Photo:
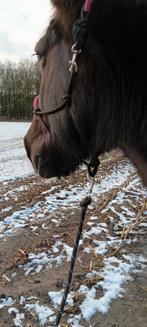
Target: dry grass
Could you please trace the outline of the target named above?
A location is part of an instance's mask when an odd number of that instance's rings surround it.
[[[136,219],[134,223],[129,225],[129,226],[124,225],[123,228],[123,230],[121,232],[121,240],[126,240],[132,232],[138,228],[140,224],[144,221],[146,217],[144,215],[144,211],[147,210],[147,198],[140,209],[139,207],[138,213],[137,211]]]

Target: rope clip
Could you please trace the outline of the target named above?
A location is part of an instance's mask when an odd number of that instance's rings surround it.
[[[72,54],[73,54],[72,58],[69,63],[69,71],[72,73],[77,73],[78,71],[77,59],[78,55],[83,51],[81,50],[77,50],[76,47],[77,46],[75,42],[75,45],[74,43],[71,49]]]

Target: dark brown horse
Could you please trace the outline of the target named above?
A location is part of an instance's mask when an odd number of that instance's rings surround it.
[[[52,115],[34,116],[31,126],[25,138],[25,144],[28,155],[33,165],[40,175],[48,178],[54,176],[64,176],[75,170],[84,160],[118,147],[122,149],[136,166],[146,185],[147,185],[147,0],[95,0],[92,5],[88,28],[88,35],[85,46],[78,63],[78,73],[74,81],[71,107]],[[80,15],[84,0],[51,0],[55,8],[54,16],[44,36],[38,43],[35,50],[38,56],[41,74],[41,83],[39,101],[39,107],[46,111],[58,105],[67,87],[69,76],[68,63],[71,57],[71,47],[73,43],[73,23]]]

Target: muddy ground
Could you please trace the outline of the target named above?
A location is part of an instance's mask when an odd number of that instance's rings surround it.
[[[43,323],[39,319],[35,311],[26,309],[28,304],[34,304],[35,299],[42,305],[54,308],[48,295],[49,291],[60,291],[65,283],[69,264],[68,255],[63,257],[61,263],[54,263],[48,270],[48,263],[32,267],[29,273],[27,264],[31,262],[30,253],[37,255],[51,251],[56,242],[61,240],[72,248],[79,220],[78,192],[72,195],[77,195],[73,208],[70,201],[69,206],[63,204],[69,197],[68,192],[78,184],[80,193],[86,182],[86,171],[83,169],[66,179],[45,181],[37,176],[33,176],[26,179],[12,181],[1,184],[0,193],[0,222],[7,221],[1,225],[0,244],[0,326],[10,327],[15,326],[33,327],[42,326],[55,326],[54,322],[47,320]],[[113,171],[125,173],[128,162],[121,152],[117,152],[102,157],[101,164],[96,180],[97,185],[103,182],[107,176],[112,176],[112,187],[110,178],[109,188],[94,196],[94,201],[88,212],[84,227],[87,234],[79,248],[71,290],[74,298],[74,303],[66,308],[62,321],[61,327],[74,326],[73,322],[69,323],[69,317],[81,314],[80,306],[85,297],[78,292],[80,285],[86,285],[89,290],[100,281],[103,280],[102,270],[105,258],[111,258],[122,259],[127,262],[123,255],[129,255],[143,258],[141,262],[136,264],[129,273],[129,279],[123,282],[123,291],[111,301],[108,313],[104,314],[97,312],[91,317],[89,322],[82,318],[75,326],[112,327],[147,327],[147,246],[146,219],[147,215],[146,192],[133,169],[129,168],[128,175],[117,184],[113,179]],[[107,241],[107,234],[103,231],[98,234],[91,231],[91,227],[96,228],[98,222],[106,225],[110,235],[114,238],[116,231],[120,241],[116,244],[108,246],[106,252],[99,253],[94,247],[94,240],[98,242]],[[124,216],[133,214],[132,226],[123,223],[122,212]],[[50,201],[45,199],[55,196],[56,200],[54,210],[50,210]],[[97,298],[102,297],[104,290],[100,285],[97,289]],[[91,217],[97,217],[97,221],[92,223]],[[62,244],[57,250],[63,254]],[[93,275],[89,277],[88,273],[94,271]],[[119,201],[122,193],[124,198]],[[89,253],[83,250],[89,248]],[[27,217],[26,208],[29,208]],[[10,298],[12,302],[6,302]],[[117,202],[118,193],[120,196]],[[60,192],[65,189],[64,193]],[[1,305],[5,301],[5,305]]]

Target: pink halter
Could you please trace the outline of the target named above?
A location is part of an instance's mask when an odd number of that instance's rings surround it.
[[[33,103],[33,107],[34,111],[38,109],[39,105],[39,95],[38,95],[34,98]]]
[[[85,0],[84,9],[85,12],[89,12],[91,8],[91,6],[93,2],[93,0]]]

